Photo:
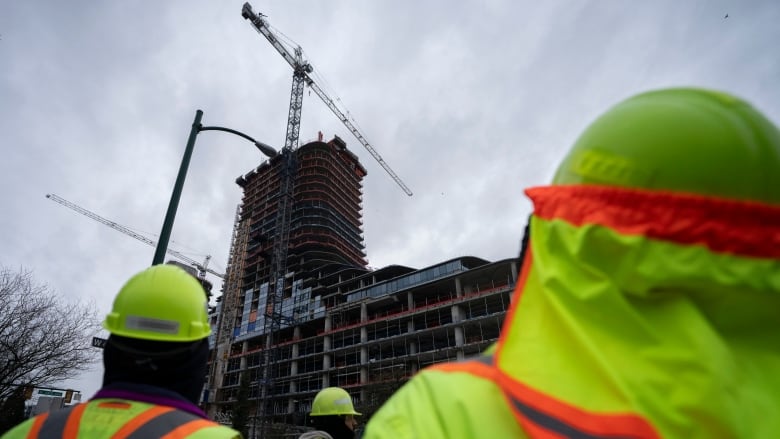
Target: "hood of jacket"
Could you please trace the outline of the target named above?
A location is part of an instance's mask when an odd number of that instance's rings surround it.
[[[647,437],[768,437],[780,430],[780,418],[774,415],[780,408],[780,225],[780,206],[675,193],[586,185],[536,187],[525,191],[535,204],[531,219],[529,245],[513,300],[496,350],[496,360],[506,387],[519,398],[532,402],[537,410],[566,419],[588,431],[605,432],[629,418],[646,426]],[[520,416],[521,423],[533,422]]]

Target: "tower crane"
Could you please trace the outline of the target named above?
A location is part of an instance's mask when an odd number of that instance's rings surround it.
[[[273,338],[285,317],[281,312],[284,283],[285,279],[292,205],[293,188],[297,165],[294,152],[298,145],[304,86],[308,86],[328,107],[408,196],[413,196],[412,192],[370,144],[365,137],[349,119],[344,111],[318,85],[311,76],[314,70],[311,64],[303,58],[303,50],[299,45],[291,51],[284,45],[272,30],[264,14],[254,12],[251,5],[247,1],[242,8],[242,17],[250,22],[254,29],[268,41],[293,69],[293,76],[285,142],[280,154],[283,161],[280,167],[280,187],[275,224],[276,237],[273,247],[268,302],[266,308],[266,345],[262,383],[261,398],[263,402],[262,415],[263,424],[267,421],[266,417],[271,366],[274,362]],[[261,438],[265,432],[264,427],[261,431]]]
[[[157,243],[150,239],[120,224],[102,217],[54,194],[47,194],[46,198],[99,222],[151,246],[156,247]],[[205,278],[206,273],[210,273],[220,278],[224,279],[226,275],[208,268],[208,264],[212,256],[207,255],[203,264],[175,250],[168,248],[167,253],[195,267],[198,271],[198,275],[201,279]]]
[[[413,196],[412,192],[370,144],[365,137],[349,119],[346,115],[346,111],[341,109],[318,85],[310,75],[314,70],[310,63],[303,59],[301,46],[295,47],[292,53],[288,50],[270,28],[269,24],[262,13],[255,13],[248,2],[243,5],[242,12],[242,17],[249,20],[258,33],[264,36],[288,63],[293,69],[293,81],[288,120],[287,132],[284,149],[293,149],[297,147],[303,98],[303,88],[306,84],[328,107],[408,196]]]

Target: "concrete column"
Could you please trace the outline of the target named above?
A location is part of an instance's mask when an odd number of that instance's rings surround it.
[[[409,310],[413,309],[415,308],[414,303],[414,299],[411,291],[408,291],[407,294],[407,305]]]
[[[462,347],[464,343],[464,332],[463,327],[459,326],[454,327],[454,332],[455,342],[457,347]]]
[[[361,312],[360,318],[360,322],[364,322],[368,321],[368,316],[367,305],[364,301],[364,303],[361,303],[360,314]]]
[[[215,369],[213,372],[214,379],[213,388],[216,389],[221,388],[225,370],[227,365],[226,357],[230,349],[230,343],[223,342],[218,345],[217,351],[217,355],[215,359],[214,364]],[[212,398],[211,394],[209,398]]]
[[[329,387],[329,371],[331,367],[332,358],[330,352],[332,345],[331,343],[332,339],[330,335],[325,335],[323,338],[323,359],[322,357],[323,364],[322,387]],[[326,330],[330,330],[331,319],[328,315],[326,318],[325,324]]]
[[[411,333],[415,331],[414,322],[413,320],[409,320],[407,324],[407,333]]]
[[[293,377],[298,374],[298,364],[299,362],[295,359],[299,357],[299,343],[296,342],[292,345],[291,350],[291,359],[292,359],[290,367],[290,376]],[[289,392],[293,394],[297,392],[297,383],[294,379],[290,381]],[[294,331],[294,339],[299,340],[300,338],[300,328],[295,326]],[[294,402],[292,398],[288,401],[288,412],[292,412],[294,409]]]
[[[326,313],[324,325],[324,329],[326,332],[331,330],[332,328],[332,316]]]
[[[517,262],[512,261],[511,264],[512,281],[516,284],[518,277],[518,267]],[[510,303],[510,304],[513,303],[516,298],[514,292],[512,292],[509,297]]]
[[[418,353],[418,349],[416,341],[412,340],[408,340],[408,353],[410,357],[414,356]],[[410,376],[416,374],[419,368],[417,361],[413,360],[408,362],[408,368],[410,372]]]
[[[293,330],[293,340],[300,340],[301,338],[301,331],[300,326],[296,326]]]
[[[298,358],[299,354],[299,345],[298,341],[301,337],[300,332],[300,327],[296,327],[294,328],[294,332],[293,339],[297,341],[291,346],[291,358],[296,359],[294,358]]]
[[[289,384],[289,391],[292,395],[293,394],[297,393],[297,383],[295,380],[291,380]],[[294,397],[291,397],[288,401],[288,412],[292,412],[295,408],[291,405],[294,403]]]
[[[456,277],[455,279],[456,297],[461,297],[463,296],[463,292],[461,282],[460,277]]]
[[[456,352],[456,359],[457,361],[461,361],[465,359],[465,355],[463,350],[462,349],[458,349]]]
[[[414,355],[418,353],[417,350],[417,345],[416,341],[409,340],[409,353],[410,355]]]
[[[239,366],[241,370],[245,370],[247,367],[247,356],[243,355],[240,360],[240,366]],[[242,354],[245,354],[248,350],[248,341],[244,341],[242,344]]]
[[[460,323],[463,319],[463,311],[461,306],[459,305],[453,305],[451,308],[452,321],[455,323]]]
[[[368,384],[368,348],[366,345],[368,341],[368,328],[364,326],[360,328],[360,338],[361,342],[360,353],[360,361],[361,365],[360,372],[360,384]],[[367,321],[367,308],[365,303],[361,305],[361,321]],[[361,390],[361,398],[365,399],[365,390]],[[365,316],[366,320],[364,320],[364,309],[365,311]]]

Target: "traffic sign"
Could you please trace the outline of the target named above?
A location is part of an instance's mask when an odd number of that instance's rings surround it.
[[[52,396],[59,397],[63,396],[63,393],[59,391],[53,390],[39,389],[38,391],[38,395]]]

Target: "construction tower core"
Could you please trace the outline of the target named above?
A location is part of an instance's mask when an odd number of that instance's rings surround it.
[[[326,304],[321,300],[323,283],[317,280],[324,273],[353,272],[352,277],[368,272],[362,226],[362,180],[367,173],[355,154],[348,150],[344,141],[338,137],[324,143],[320,135],[320,140],[311,142],[291,151],[286,151],[238,178],[236,182],[245,192],[237,213],[223,297],[219,305],[220,322],[216,342],[216,356],[210,376],[213,391],[230,385],[230,376],[215,389],[213,385],[222,380],[225,369],[247,369],[243,364],[230,365],[220,364],[242,347],[245,340],[254,348],[263,351],[251,371],[252,397],[257,398],[263,393],[257,383],[270,382],[276,374],[274,368],[277,358],[271,348],[291,336],[292,327],[324,314]],[[284,246],[286,257],[274,288],[274,247]],[[286,193],[290,194],[288,213],[284,227],[280,227],[280,198]],[[293,182],[289,191],[283,190],[284,174],[292,168]],[[222,395],[221,400],[228,401],[235,395]]]
[[[286,277],[315,266],[334,264],[365,269],[366,264],[362,225],[362,179],[367,173],[356,156],[346,148],[344,141],[336,137],[328,143],[318,141],[309,143],[293,151],[297,163],[290,219]],[[243,263],[242,284],[245,289],[259,289],[261,285],[270,281],[272,256],[270,251],[279,237],[276,227],[281,168],[284,158],[280,156],[263,164],[249,173],[238,178],[237,182],[244,190],[240,221],[248,226],[247,246]],[[284,285],[285,298],[291,296],[291,282],[289,276]]]

